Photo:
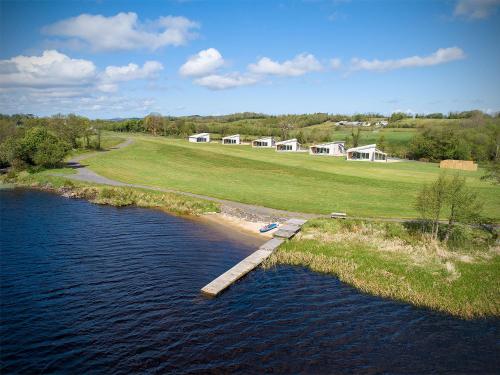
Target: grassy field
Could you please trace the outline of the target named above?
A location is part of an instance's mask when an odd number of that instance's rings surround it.
[[[348,162],[342,158],[316,157],[301,153],[277,153],[272,149],[253,149],[248,146],[224,146],[220,144],[192,144],[185,140],[136,135],[134,144],[122,149],[102,154],[84,161],[91,169],[104,176],[124,182],[142,184],[150,186],[169,188],[252,204],[293,211],[328,214],[333,211],[343,211],[354,216],[387,217],[416,217],[417,213],[413,207],[416,194],[424,183],[432,182],[441,172],[437,164],[416,162],[384,163]],[[500,187],[480,180],[483,171],[473,172],[461,172],[468,178],[468,184],[476,190],[485,203],[485,213],[496,220],[500,220]]]
[[[458,124],[464,121],[464,119],[436,119],[414,118],[407,118],[399,120],[395,123],[395,126],[410,126],[418,128],[419,127],[436,127],[441,126]]]
[[[361,127],[361,136],[360,140],[361,144],[367,144],[376,143],[382,135],[383,135],[387,144],[393,146],[400,146],[407,145],[417,133],[417,129],[407,128],[377,128],[379,129],[365,128]],[[348,139],[351,135],[352,129],[348,127],[337,126],[332,122],[324,122],[326,123],[311,126],[301,129],[301,130],[305,136],[312,135],[316,133],[327,132],[333,138],[340,141]]]
[[[471,234],[475,241],[453,250],[444,245],[417,234],[410,234],[401,223],[368,223],[360,221],[322,219],[309,221],[295,238],[281,246],[265,263],[265,267],[283,264],[308,267],[314,271],[331,274],[365,292],[430,308],[466,318],[500,315],[500,303],[498,291],[500,287],[500,257],[497,249],[490,247],[494,238],[486,232]]]

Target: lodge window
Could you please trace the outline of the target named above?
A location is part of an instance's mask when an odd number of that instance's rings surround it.
[[[369,159],[369,155],[368,153],[354,152],[353,151],[352,158],[353,159]]]

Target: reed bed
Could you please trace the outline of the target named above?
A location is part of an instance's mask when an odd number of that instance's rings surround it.
[[[295,238],[285,243],[262,265],[266,268],[287,265],[307,267],[313,271],[332,275],[366,293],[410,303],[414,305],[428,308],[464,318],[500,316],[500,252],[493,233],[476,233],[458,249],[430,239],[427,235],[412,230],[399,223],[383,223],[348,220],[344,221],[336,221],[328,219],[317,219],[309,222]]]

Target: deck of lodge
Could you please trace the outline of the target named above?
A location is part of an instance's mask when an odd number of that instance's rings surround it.
[[[285,240],[293,237],[301,228],[301,226],[307,221],[300,219],[290,219],[274,233],[274,238],[262,245],[259,249],[211,282],[201,289],[202,292],[211,296],[216,296],[239,279],[257,267],[275,251]]]

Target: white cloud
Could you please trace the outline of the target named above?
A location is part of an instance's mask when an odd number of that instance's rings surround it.
[[[291,60],[287,60],[282,63],[274,61],[267,57],[263,57],[255,64],[250,64],[248,68],[251,72],[256,74],[288,76],[300,76],[309,72],[318,71],[322,70],[322,64],[311,54],[307,54],[303,53],[298,55]]]
[[[69,88],[49,89],[16,88],[6,93],[0,92],[0,112],[5,113],[35,113],[38,115],[51,115],[57,113],[75,113],[95,117],[103,117],[135,115],[141,112],[145,114],[154,110],[159,110],[158,106],[152,98],[128,97],[117,95],[100,95],[95,93],[95,90],[85,90],[79,89],[74,91]]]
[[[355,58],[351,60],[351,70],[355,71],[360,70],[365,70],[382,72],[401,68],[422,67],[437,65],[466,58],[463,50],[457,47],[451,47],[449,48],[441,48],[430,55],[422,57],[420,56],[414,56],[396,60],[373,60],[359,59]]]
[[[104,79],[111,82],[126,81],[141,79],[148,79],[156,77],[159,72],[163,69],[163,65],[156,61],[146,61],[141,68],[137,64],[131,63],[125,66],[110,66],[106,67],[103,75]]]
[[[11,113],[20,111],[38,113],[74,112],[79,110],[90,111],[99,109],[128,111],[132,108],[144,108],[152,106],[151,102],[143,101],[139,98],[123,98],[117,94],[119,82],[152,78],[164,68],[159,62],[151,61],[144,63],[142,67],[132,63],[124,66],[109,66],[103,71],[99,71],[92,61],[72,58],[55,50],[46,50],[39,56],[18,56],[5,60],[0,60],[0,111]],[[109,94],[101,97],[99,92]]]
[[[194,82],[195,84],[214,90],[220,90],[255,84],[259,81],[259,78],[251,75],[246,74],[234,73],[222,75],[215,74],[202,77],[195,79]]]
[[[337,58],[334,58],[330,60],[330,65],[332,69],[336,70],[341,68],[342,64],[342,63],[341,59]]]
[[[213,72],[224,64],[224,60],[222,56],[217,49],[213,48],[208,48],[210,49],[203,50],[192,56],[179,68],[179,73],[184,76],[202,76],[207,75]]]
[[[459,17],[463,17],[471,19],[485,19],[494,14],[498,6],[500,6],[500,0],[460,0],[456,3],[454,11],[454,15]]]
[[[49,87],[70,86],[90,84],[96,75],[96,68],[93,62],[81,59],[73,59],[55,50],[45,50],[41,56],[18,56],[5,60],[0,60],[0,86],[5,87],[27,86],[28,87]]]
[[[83,42],[98,51],[144,49],[156,50],[161,47],[172,45],[176,46],[183,45],[198,35],[192,30],[199,29],[199,24],[184,17],[164,16],[147,23],[140,23],[135,12],[121,13],[108,17],[100,15],[83,14],[54,23],[43,28],[42,32],[48,35],[66,38],[68,43]]]
[[[95,88],[100,91],[109,93],[118,91],[117,82],[154,78],[163,68],[162,64],[156,61],[147,61],[141,67],[133,63],[123,66],[109,66],[102,72],[98,72],[96,67],[92,61],[72,58],[55,50],[46,50],[39,56],[18,56],[5,60],[0,60],[0,87],[7,90],[19,87],[35,89],[76,88]],[[57,93],[69,90],[58,90]]]
[[[99,91],[109,93],[117,92],[118,90],[118,85],[114,83],[101,83],[96,86]]]

